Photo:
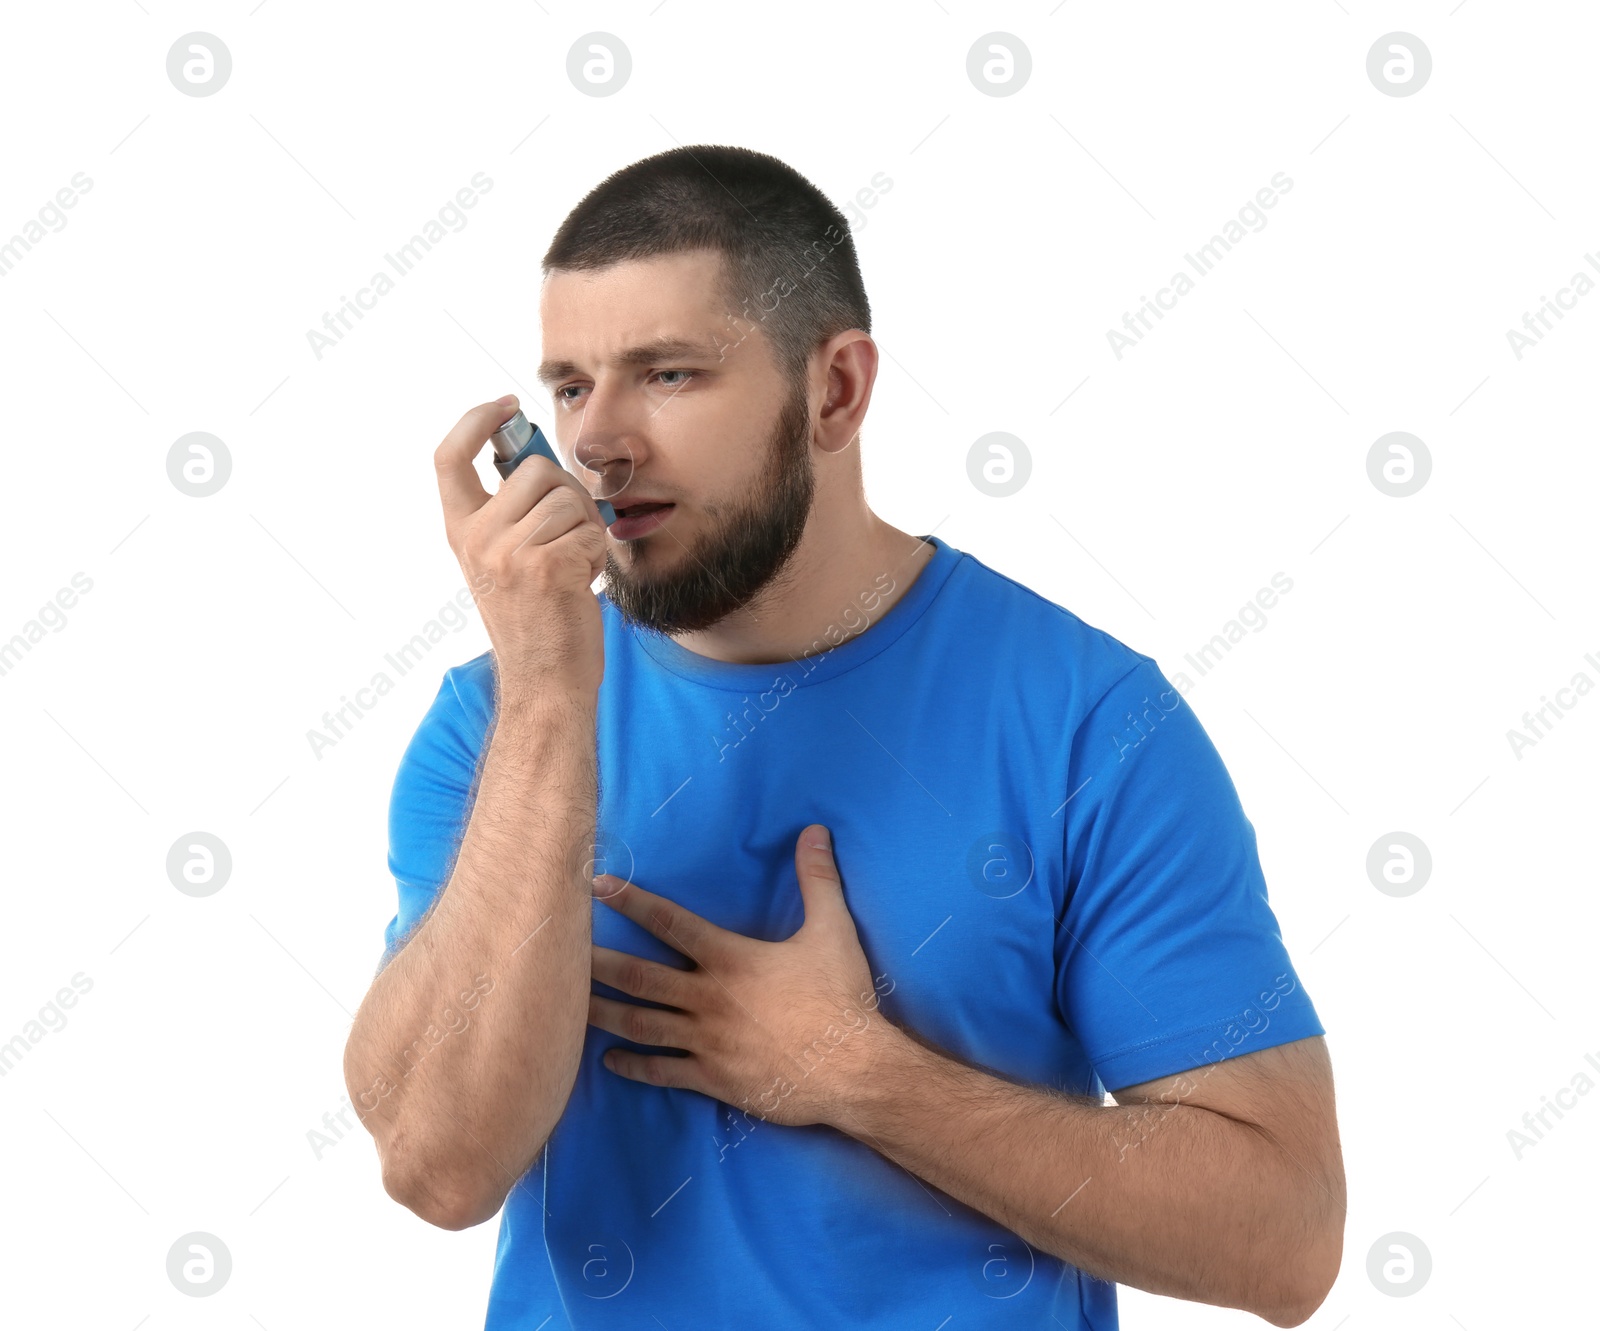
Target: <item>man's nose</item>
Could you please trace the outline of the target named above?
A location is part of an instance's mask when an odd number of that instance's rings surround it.
[[[586,397],[573,439],[572,452],[574,466],[589,473],[591,491],[602,498],[609,498],[621,491],[647,456],[648,447],[639,417],[640,404],[626,403],[616,391],[596,386]]]

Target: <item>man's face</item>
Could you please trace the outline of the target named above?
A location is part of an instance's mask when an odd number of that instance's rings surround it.
[[[599,272],[551,272],[540,299],[545,357],[540,373],[554,400],[556,441],[561,454],[591,472],[589,487],[623,512],[642,499],[672,504],[665,521],[632,538],[612,534],[607,547],[605,592],[627,620],[665,634],[701,631],[731,615],[779,577],[804,534],[814,495],[809,404],[805,384],[786,383],[761,332],[749,323],[760,316],[752,292],[750,313],[725,310],[717,294],[721,256],[701,251],[620,263]],[[689,345],[679,349],[629,354],[666,338]]]

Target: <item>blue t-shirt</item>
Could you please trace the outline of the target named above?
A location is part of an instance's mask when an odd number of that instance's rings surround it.
[[[935,553],[887,612],[879,603],[904,583],[906,567],[880,574],[807,655],[775,664],[723,664],[627,624],[602,594],[606,660],[597,716],[599,866],[739,933],[772,942],[790,936],[803,919],[793,860],[798,832],[812,821],[831,827],[841,880],[886,1016],[961,1058],[1019,1079],[1088,1097],[1325,1032],[1280,940],[1251,827],[1216,747],[1154,660],[931,535]],[[830,1126],[782,1127],[695,1091],[652,1087],[606,1070],[599,1056],[616,1045],[656,1052],[589,1026],[572,1096],[548,1143],[504,1204],[486,1328],[959,1327],[1116,1328],[1115,1285],[1086,1275]],[[391,800],[389,864],[400,899],[385,936],[387,959],[417,925],[450,874],[495,704],[489,653],[450,670],[402,759]],[[685,960],[611,906],[594,903],[594,942],[673,965]],[[596,980],[596,993],[637,1002]]]

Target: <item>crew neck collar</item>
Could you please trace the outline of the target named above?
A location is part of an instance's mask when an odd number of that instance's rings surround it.
[[[932,534],[917,537],[935,549],[912,583],[879,619],[835,648],[825,648],[797,658],[758,663],[733,663],[716,660],[691,651],[670,638],[622,620],[614,604],[601,593],[607,612],[618,616],[622,628],[653,662],[670,673],[704,686],[739,692],[768,688],[780,677],[787,677],[796,688],[833,678],[868,661],[892,645],[923,616],[950,576],[963,553]],[[870,616],[865,601],[839,608],[838,631],[845,631],[864,614]],[[886,570],[900,587],[909,560],[898,569]],[[863,589],[867,601],[882,584]],[[825,642],[826,629],[819,638]]]

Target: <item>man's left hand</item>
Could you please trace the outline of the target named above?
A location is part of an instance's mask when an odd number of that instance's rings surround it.
[[[879,997],[846,902],[826,827],[815,824],[803,829],[796,846],[795,865],[803,903],[803,924],[786,940],[770,943],[725,930],[681,906],[612,875],[599,875],[593,882],[594,895],[692,961],[688,970],[594,945],[591,975],[613,989],[668,1007],[656,1008],[590,995],[589,1023],[636,1043],[685,1050],[685,1057],[614,1048],[604,1055],[605,1065],[619,1075],[655,1086],[691,1089],[746,1109],[762,1119],[789,1126],[837,1122],[855,1084],[868,1074],[880,1042],[902,1034],[877,1012]]]

